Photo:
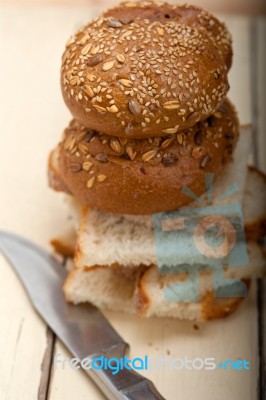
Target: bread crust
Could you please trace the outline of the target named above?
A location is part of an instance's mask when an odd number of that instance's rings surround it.
[[[64,257],[74,258],[75,251],[75,247],[68,243],[63,240],[63,239],[59,237],[51,240],[50,243],[53,248],[54,251]]]
[[[218,299],[214,297],[212,292],[208,292],[205,296],[197,302],[191,316],[189,310],[188,310],[183,313],[183,319],[190,319],[200,322],[208,321],[216,319],[221,319],[229,316],[234,313],[243,301],[245,298],[224,298]],[[133,291],[131,302],[131,312],[135,314],[139,317],[146,318],[154,315],[152,309],[153,305],[153,301],[150,297],[146,287],[147,283],[146,280],[149,280],[149,272],[153,267],[146,267],[140,272],[135,271],[135,276],[131,275],[132,285],[136,287]],[[83,303],[85,300],[79,300],[74,296],[73,298],[73,290],[72,286],[75,282],[76,276],[79,270],[74,268],[69,274],[63,288],[65,296],[67,302],[76,304]],[[103,270],[99,266],[94,269],[83,270],[83,274],[89,274]],[[122,269],[121,265],[118,269],[103,268],[108,273],[112,272],[122,273]],[[101,308],[113,310],[115,304],[108,304]],[[243,280],[249,290],[251,281],[250,279]],[[177,301],[176,305],[177,309],[181,305]],[[112,275],[110,275],[111,280],[109,285],[112,285]],[[130,277],[125,277],[125,283]],[[120,310],[123,310],[122,305]],[[88,293],[88,300],[90,297]],[[193,303],[187,303],[188,305]]]
[[[159,137],[184,130],[207,118],[221,105],[225,98],[229,88],[227,77],[228,67],[231,63],[231,44],[226,28],[209,14],[194,7],[181,7],[145,2],[133,8],[123,4],[99,17],[79,30],[68,43],[62,59],[61,78],[62,93],[66,104],[75,119],[86,127],[100,131],[107,135],[130,138],[138,138]],[[133,11],[134,20],[124,20]],[[228,55],[224,54],[222,43],[226,43]],[[166,14],[174,17],[165,18]]]
[[[74,197],[98,209],[115,213],[139,215],[150,214],[176,209],[190,202],[190,198],[181,192],[183,187],[187,186],[199,196],[205,191],[205,173],[214,173],[216,178],[230,159],[239,135],[238,119],[234,107],[227,99],[218,112],[206,121],[178,134],[170,135],[166,138],[120,140],[88,130],[73,120],[65,131],[63,140],[59,146],[59,167],[60,177],[64,184]]]
[[[53,150],[52,150],[49,156],[48,161],[48,180],[49,186],[55,190],[55,191],[69,193],[68,189],[67,188],[64,184],[60,176],[59,170],[58,159],[58,150],[57,148]]]
[[[232,46],[232,37],[224,23],[223,23],[207,11],[200,7],[189,4],[180,5],[170,4],[164,2],[148,1],[139,1],[135,3],[131,1],[128,7],[123,3],[103,13],[103,17],[111,17],[124,23],[127,23],[136,19],[146,19],[151,22],[158,21],[164,24],[165,23],[170,20],[180,24],[184,24],[199,29],[204,29],[210,38],[214,43],[222,54],[227,66],[228,70],[231,68],[233,55]]]
[[[211,320],[224,318],[229,316],[235,312],[245,298],[241,297],[235,298],[214,298],[213,292],[209,291],[203,298],[199,299],[198,306],[199,304],[199,314],[196,320],[201,321],[207,321]],[[150,316],[150,309],[152,306],[152,300],[149,295],[146,288],[147,284],[146,280],[149,279],[149,271],[155,267],[148,267],[140,277],[137,283],[137,287],[136,294],[137,292],[136,308],[137,314],[142,317]],[[243,279],[242,282],[244,282],[249,292],[251,284],[251,279]]]
[[[245,298],[244,297],[232,298],[215,298],[212,292],[210,292],[202,299],[201,308],[201,312],[202,320],[207,321],[215,319],[219,319],[227,317],[231,315],[238,308]],[[248,292],[251,285],[251,279],[246,279],[241,281],[246,285]]]

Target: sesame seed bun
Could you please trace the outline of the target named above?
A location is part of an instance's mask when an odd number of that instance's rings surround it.
[[[182,24],[188,25],[195,28],[204,29],[212,41],[216,44],[217,48],[222,54],[227,66],[228,70],[231,69],[233,52],[232,51],[232,37],[225,24],[220,21],[207,11],[197,6],[189,4],[180,5],[175,5],[162,2],[148,1],[140,1],[138,2],[129,2],[123,3],[103,13],[103,17],[110,17],[113,19],[118,20],[126,24],[138,19],[146,19],[150,21],[157,21],[163,23],[163,24],[170,20]]]
[[[229,89],[227,74],[232,55],[230,37],[225,27],[218,20],[196,7],[184,6],[173,6],[159,3],[143,2],[141,3],[124,3],[109,11],[80,29],[68,43],[62,60],[61,79],[63,97],[74,118],[84,126],[112,136],[131,138],[143,138],[167,136],[191,127],[214,113],[224,100]]]
[[[216,177],[220,174],[226,163],[230,160],[239,135],[239,127],[237,115],[232,104],[227,99],[220,108],[204,122],[199,122],[193,127],[178,133],[159,138],[135,139],[117,138],[90,130],[73,120],[65,131],[63,139],[58,148],[58,162],[60,179],[69,192],[77,199],[101,210],[116,213],[141,215],[174,210],[190,202],[192,200],[181,192],[183,187],[188,186],[196,195],[201,195],[205,189],[205,173],[214,173]]]

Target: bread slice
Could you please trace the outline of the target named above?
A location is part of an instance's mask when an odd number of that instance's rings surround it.
[[[151,285],[155,283],[155,293],[159,283],[157,279],[156,271],[156,267],[147,267],[146,272],[142,275],[137,273],[137,269],[131,268],[132,275],[124,275],[121,270],[112,268],[104,268],[96,267],[95,269],[85,270],[76,269],[71,272],[64,286],[64,291],[66,296],[66,300],[75,304],[90,302],[99,308],[105,310],[110,310],[134,314],[143,317],[159,316],[160,317],[171,317],[200,322],[218,318],[226,317],[236,310],[244,298],[228,298],[218,299],[214,297],[211,290],[206,292],[198,302],[185,303],[172,303],[160,301],[162,293],[159,290],[159,296],[156,300],[149,291]],[[249,287],[249,281],[246,281],[247,287]]]
[[[166,288],[176,287],[176,285],[184,285],[186,278],[184,275],[163,276],[159,273],[157,268],[153,266],[147,269],[138,282],[136,294],[136,313],[142,317],[150,317],[155,316],[199,321],[205,321],[225,317],[229,315],[236,310],[236,309],[244,299],[244,297],[219,298],[214,296],[211,283],[211,273],[204,273],[200,274],[199,287],[199,296],[198,301],[188,302],[165,301],[165,292]],[[190,295],[194,296],[198,289],[198,286],[195,281],[192,286]],[[246,280],[242,282],[245,284],[248,292],[250,280]]]
[[[230,298],[218,299],[213,294],[213,274],[211,270],[203,270],[192,276],[190,286],[186,285],[188,274],[183,273],[168,275],[161,275],[155,265],[149,266],[132,266],[126,269],[119,264],[110,266],[98,266],[87,268],[73,268],[64,286],[64,290],[67,301],[77,304],[85,302],[89,302],[102,309],[108,309],[137,314],[143,317],[157,316],[162,317],[170,317],[201,321],[226,316],[233,312],[244,298]],[[233,284],[235,279],[247,282],[252,278],[266,277],[266,262],[262,248],[257,243],[248,243],[249,264],[244,267],[224,268],[224,281],[220,282],[214,286],[216,290],[228,287]],[[165,297],[165,289],[178,285],[185,285],[186,293],[190,300],[198,291],[198,301],[183,302],[177,301],[168,301]]]
[[[89,302],[95,305],[101,309],[106,309],[120,311],[124,311],[127,313],[134,313],[135,309],[134,300],[134,293],[138,275],[141,272],[136,268],[132,268],[129,275],[122,274],[120,266],[114,266],[110,268],[102,267],[96,267],[89,270],[83,269],[75,269],[70,273],[64,286],[64,290],[67,301],[76,304],[87,302]]]
[[[213,274],[211,270],[201,270],[198,274],[191,276],[190,285],[186,284],[188,275],[186,274],[161,275],[155,266],[148,268],[142,276],[138,283],[137,295],[138,301],[138,313],[143,316],[147,317],[154,316],[164,316],[178,318],[185,318],[189,319],[193,310],[195,310],[195,303],[190,303],[190,308],[187,307],[185,303],[173,301],[166,301],[165,296],[165,292],[166,288],[174,290],[172,298],[175,298],[175,289],[182,287],[178,285],[185,285],[185,294],[190,299],[197,295],[200,303],[211,296],[215,299],[213,292],[214,287],[217,290],[224,289],[234,284],[235,280],[248,280],[254,278],[262,278],[266,276],[266,261],[262,249],[256,243],[249,243],[248,247],[249,259],[249,263],[246,267],[224,268],[224,280],[215,284],[213,280]]]
[[[128,220],[127,216],[101,212],[87,208],[83,213],[79,230],[78,229],[77,242],[75,256],[75,266],[78,268],[106,265],[111,266],[116,264],[123,265],[124,268],[138,266],[142,264],[147,266],[156,263],[156,254],[151,221],[151,217],[145,217],[145,222],[143,217],[133,217]]]

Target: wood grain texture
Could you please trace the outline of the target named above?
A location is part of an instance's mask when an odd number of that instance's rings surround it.
[[[62,101],[59,84],[60,57],[66,40],[77,27],[97,13],[97,9],[89,7],[65,7],[33,6],[21,7],[2,4],[0,15],[0,46],[2,55],[0,81],[1,92],[0,117],[1,128],[0,143],[0,185],[2,189],[0,199],[0,227],[23,235],[48,248],[50,239],[58,234],[67,221],[67,210],[62,196],[47,189],[46,164],[48,152],[55,145],[70,117]],[[227,398],[238,400],[256,399],[258,367],[256,288],[254,285],[251,296],[241,307],[238,313],[226,320],[203,325],[196,331],[191,323],[160,319],[142,320],[113,312],[106,314],[115,327],[130,344],[132,357],[147,355],[154,357],[160,356],[185,357],[215,357],[222,360],[226,358],[245,358],[251,362],[251,371],[234,372],[222,371],[176,371],[169,368],[147,372],[147,376],[152,379],[168,400],[182,398],[201,399],[223,400]],[[0,280],[4,283],[0,296],[0,353],[0,398],[14,400],[33,399],[37,398],[39,386],[45,381],[40,391],[46,396],[51,350],[41,380],[41,367],[47,346],[46,327],[33,310],[17,278],[6,261],[0,257]],[[250,22],[248,18],[227,16],[226,20],[234,38],[235,58],[230,77],[231,88],[230,97],[236,104],[242,123],[251,122],[250,89]],[[48,397],[52,400],[84,399],[99,400],[102,396],[85,374],[70,369],[60,370],[52,366]],[[59,352],[66,357],[71,356],[57,339],[54,352]]]
[[[55,335],[51,329],[47,326],[46,331],[46,333],[47,343],[42,362],[41,367],[41,376],[38,393],[38,400],[45,400],[47,399],[50,381],[50,375],[53,361],[53,357],[55,340]]]
[[[78,370],[74,370],[66,365],[64,369],[62,369],[59,364],[56,368],[54,364],[52,366],[51,381],[47,400],[71,400],[75,399],[82,400],[105,400],[105,397],[88,377],[84,371]],[[72,358],[70,353],[61,342],[57,339],[55,348],[54,355],[58,354],[62,358]]]
[[[0,254],[0,281],[2,282],[1,289],[0,314],[0,350],[1,354],[0,363],[0,398],[4,400],[13,400],[19,399],[24,400],[33,399],[37,399],[39,384],[41,377],[41,365],[46,345],[46,327],[44,323],[34,311],[27,297],[23,288],[12,269],[5,259]]]

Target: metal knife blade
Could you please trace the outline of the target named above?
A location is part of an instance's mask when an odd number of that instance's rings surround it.
[[[129,346],[113,328],[99,310],[91,305],[76,306],[66,303],[62,289],[63,284],[67,274],[63,266],[47,252],[31,242],[14,234],[0,231],[0,249],[12,265],[23,284],[32,302],[33,306],[75,357],[81,360],[85,358],[92,359],[97,356],[103,355],[108,358],[115,357],[120,359],[128,352]],[[158,392],[151,382],[134,371],[125,369],[114,375],[108,370],[88,369],[88,373],[109,400],[116,399],[130,400],[145,399],[149,400],[164,399]]]

